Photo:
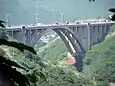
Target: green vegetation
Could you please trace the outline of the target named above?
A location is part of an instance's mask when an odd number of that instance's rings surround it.
[[[58,83],[58,80],[61,80],[61,78],[59,71],[63,71],[63,69],[67,71],[67,70],[73,72],[71,76],[73,76],[73,81],[75,80],[76,83],[74,85],[74,83],[67,86],[75,85],[79,86],[81,82],[81,86],[108,86],[108,83],[111,82],[115,82],[115,71],[114,67],[115,65],[114,61],[115,55],[114,49],[115,51],[115,45],[114,47],[115,42],[114,37],[115,39],[115,25],[113,25],[110,32],[107,36],[104,41],[100,43],[93,46],[91,50],[87,52],[86,57],[84,59],[84,69],[82,73],[79,73],[76,71],[67,66],[64,69],[62,65],[61,66],[60,64],[61,68],[57,65],[59,64],[54,65],[51,63],[49,63],[53,65],[45,69],[48,71],[54,70],[53,68],[56,68],[54,69],[56,70],[51,72],[53,73],[50,73],[48,72],[50,76],[51,77],[55,75],[56,75],[55,77]],[[45,45],[44,47],[45,49],[42,51],[46,50],[47,51],[51,50],[50,51],[58,48],[55,48],[56,46],[53,45],[56,44],[58,46],[62,45],[59,41],[59,40],[62,41],[59,38],[57,41],[46,48],[46,47]],[[58,84],[56,83],[54,77],[53,79],[51,78],[49,79],[48,77],[49,82],[53,82],[51,83],[47,83],[47,85],[51,85],[56,84],[55,86],[59,86],[61,85],[61,81],[60,84]],[[45,57],[45,60],[52,60],[54,61],[54,57],[53,59],[50,57],[49,58],[47,57],[47,59]],[[66,52],[62,53],[60,53],[62,56],[63,58],[63,53],[65,56]],[[46,56],[47,56],[49,56],[48,53],[50,53],[50,52],[46,52]],[[63,82],[63,84],[66,83],[64,86],[69,83]],[[53,55],[52,53],[52,51],[50,55]],[[80,82],[79,84],[77,81],[77,80]],[[38,48],[40,49],[44,48],[42,47],[43,48]],[[58,71],[58,72],[56,71],[57,69]],[[66,75],[67,77],[69,76],[67,75]],[[82,84],[85,83],[85,85]],[[53,46],[54,46],[54,47],[51,47]],[[53,48],[55,49],[51,49]],[[59,57],[58,59],[60,59]],[[68,71],[67,73],[69,73]],[[60,77],[58,77],[59,75]],[[62,77],[64,77],[63,75]],[[42,84],[44,84],[43,82]],[[50,69],[51,67],[51,70]]]
[[[76,68],[72,66],[68,66],[64,65],[54,64],[50,62],[47,62],[47,66],[45,68],[41,67],[37,61],[40,61],[35,59],[34,58],[36,58],[37,57],[33,55],[33,60],[27,57],[25,58],[24,54],[14,48],[6,46],[1,46],[0,48],[5,49],[3,50],[7,53],[4,55],[9,56],[9,59],[14,61],[20,65],[27,70],[29,71],[27,72],[25,72],[25,71],[21,69],[17,69],[19,72],[27,76],[31,82],[31,86],[75,86],[75,85],[79,86],[83,85],[84,86],[93,86],[89,84],[91,84],[91,82],[87,79],[86,79],[79,74],[76,70]]]
[[[91,79],[94,78],[96,83],[97,83],[97,86],[107,86],[109,82],[115,82],[115,61],[114,63],[115,59],[115,39],[114,39],[115,37],[115,26],[113,26],[114,28],[112,28],[110,33],[102,43],[97,44],[93,46],[91,50],[87,53],[85,58],[84,59],[84,73],[90,77]],[[90,75],[89,73],[90,71]]]
[[[58,62],[62,60],[66,57],[67,53],[67,49],[62,41],[62,40],[59,39],[52,43],[47,45],[45,44],[41,44],[36,46],[35,49],[37,51],[38,55],[36,55],[36,53],[33,48],[17,42],[11,41],[15,39],[13,39],[8,37],[3,32],[1,28],[0,31],[0,77],[0,81],[2,81],[3,86],[7,83],[8,85],[6,86],[29,86],[27,85],[34,86],[108,86],[109,81],[110,82],[115,82],[115,55],[115,51],[114,53],[115,48],[114,43],[115,45],[115,39],[114,41],[115,35],[115,26],[113,26],[110,33],[102,43],[97,44],[92,47],[92,50],[88,51],[85,58],[84,59],[84,68],[82,73],[77,72],[76,68],[72,66],[62,65],[58,64]],[[26,8],[26,10],[22,10],[28,14],[26,4],[24,4],[21,9]],[[35,12],[32,12],[34,7],[33,7],[28,4],[30,7],[29,10],[31,10],[30,15]],[[11,9],[7,6],[6,8],[9,8],[10,10],[11,12],[8,13],[14,13],[15,15],[14,8],[13,12],[12,10],[13,4],[11,8]],[[6,2],[3,1],[5,0],[2,0],[0,4],[5,10],[5,6],[1,5]],[[14,2],[16,7],[17,2],[19,7],[19,1],[12,1]],[[46,63],[45,67],[44,64],[40,58],[44,60]],[[115,13],[112,17],[112,20],[115,20]],[[28,1],[24,1],[20,0],[20,4]],[[42,13],[45,14],[44,12],[48,12],[47,11],[42,9]],[[0,26],[4,27],[2,23],[1,22],[3,21],[0,21]],[[22,21],[23,20],[29,21],[23,17]],[[52,19],[53,19],[53,15],[50,15]],[[17,22],[20,23],[21,19]],[[2,13],[6,13],[3,11],[2,9]],[[22,13],[24,13],[21,11],[17,11]],[[75,9],[77,13],[79,12]],[[88,0],[91,1],[95,1],[93,0]],[[9,3],[11,4],[13,3],[11,2]],[[15,17],[17,16],[12,15]],[[15,20],[16,18],[12,19]],[[8,2],[8,0],[5,1]],[[74,14],[71,12],[70,12],[70,13]],[[26,13],[27,19],[29,15],[27,17]],[[3,39],[1,39],[1,38],[5,38]]]
[[[114,43],[115,45],[115,39],[114,41],[115,33],[115,26],[113,25],[110,32],[103,42],[100,43],[93,46],[92,48],[93,49],[88,52],[87,53],[85,58],[84,59],[84,69],[82,73],[78,73],[75,67],[71,66],[64,65],[58,64],[58,61],[60,61],[66,57],[67,53],[67,49],[61,39],[57,39],[56,41],[46,45],[46,44],[36,46],[35,48],[36,52],[37,50],[38,56],[31,53],[29,55],[25,55],[29,53],[28,51],[25,51],[24,54],[15,48],[10,47],[6,46],[0,46],[0,49],[3,49],[5,51],[5,55],[4,56],[11,60],[15,62],[23,68],[26,70],[21,69],[16,67],[16,70],[27,77],[29,82],[30,82],[31,86],[107,86],[109,82],[114,82],[115,80],[115,71],[114,67],[115,65],[114,61],[115,51],[114,53],[115,48]],[[44,62],[45,60],[46,65],[44,68],[39,64],[39,57],[43,57]],[[2,55],[4,54],[2,50],[0,55]],[[11,38],[10,40],[12,40]],[[49,60],[51,61],[48,61]]]
[[[55,62],[59,60],[61,60],[67,57],[67,49],[62,40],[61,39],[57,39],[56,41],[50,44],[44,45],[46,46],[40,47],[38,49],[37,45],[35,49],[38,51],[38,55],[42,58],[44,59],[42,60],[48,61],[49,60],[53,62]],[[38,44],[38,46],[39,46],[39,45]]]
[[[93,86],[90,84],[92,84],[88,79],[84,79],[76,70],[77,69],[71,66],[69,66],[55,65],[52,64],[48,66],[45,70],[47,73],[47,75],[45,75],[47,79],[47,81],[45,82],[41,82],[43,83],[38,82],[38,86]]]
[[[15,49],[10,47],[2,46],[0,48],[5,49],[3,50],[7,53],[5,55],[9,57],[9,59],[13,60],[14,61],[18,64],[20,65],[27,70],[29,71],[27,72],[25,72],[25,71],[21,69],[17,69],[18,71],[27,76],[30,81],[32,86],[107,86],[109,82],[114,82],[115,78],[115,72],[114,65],[115,67],[114,58],[115,54],[114,52],[115,48],[114,44],[115,44],[114,36],[115,37],[114,32],[115,26],[113,25],[110,32],[103,42],[100,43],[93,46],[92,48],[93,49],[88,52],[87,53],[85,58],[84,59],[84,69],[82,73],[78,73],[75,67],[71,66],[64,65],[58,64],[58,61],[60,61],[66,57],[67,53],[67,49],[61,39],[58,39],[54,42],[50,44],[45,44],[36,46],[35,49],[37,51],[38,55],[39,56],[31,55],[25,57],[21,52]],[[42,57],[46,64],[45,68],[41,67],[39,63],[39,57]],[[25,54],[28,53],[26,50]],[[49,60],[51,61],[48,61]]]
[[[26,72],[27,70],[23,67],[19,65],[19,64],[14,61],[13,61],[9,58],[9,54],[8,57],[5,57],[5,53],[4,49],[0,48],[0,82],[1,86],[30,86],[30,82],[29,78],[25,75],[21,73],[17,70],[18,69],[16,68],[21,69]],[[1,28],[0,37],[0,43],[1,47],[3,45],[16,48],[17,49],[21,51],[21,52],[25,52],[23,51],[27,50],[32,53],[35,54],[36,54],[35,50],[31,47],[23,44],[21,43],[16,42],[12,41],[7,41],[9,40],[5,39],[6,37],[4,33],[3,33]],[[0,27],[3,28],[5,27],[3,23],[5,23],[4,21],[0,20]]]

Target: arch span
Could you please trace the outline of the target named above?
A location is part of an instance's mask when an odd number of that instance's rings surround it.
[[[75,32],[73,32],[69,29],[71,28],[65,27],[61,28],[50,28],[51,29],[57,33],[63,41],[66,46],[68,49],[68,50],[71,54],[75,54],[75,58],[76,62],[75,66],[77,67],[78,71],[81,71],[83,66],[83,62],[82,62],[84,55],[85,57],[85,52],[82,46],[74,33]],[[47,29],[49,28],[43,30],[42,31],[42,32],[37,35],[37,39],[34,40],[39,40],[43,35],[46,31],[47,33]]]
[[[76,61],[76,63],[74,64],[79,72],[81,72],[83,67],[83,59],[85,55],[85,52],[77,38],[73,32],[68,28],[59,28],[60,32],[61,31],[66,35],[64,36],[68,36],[67,37],[71,43],[74,48],[75,52],[73,53],[75,54],[74,57]]]
[[[22,40],[22,43],[24,40],[24,43],[28,44],[32,46],[33,46],[38,43],[38,40],[42,37],[45,32],[47,32],[48,29],[51,29],[57,33],[63,41],[68,49],[68,50],[71,54],[75,54],[75,56],[74,56],[76,60],[76,64],[75,65],[78,69],[80,71],[82,67],[82,60],[85,54],[85,52],[82,46],[74,33],[71,29],[72,28],[66,27],[52,27],[48,28],[50,27],[44,28],[40,27],[38,28],[33,28],[35,29],[29,28],[24,29],[26,28],[24,28],[20,31],[17,32],[13,31],[15,35],[13,36],[17,35],[16,38],[18,40]],[[19,35],[23,35],[21,36],[19,38]]]

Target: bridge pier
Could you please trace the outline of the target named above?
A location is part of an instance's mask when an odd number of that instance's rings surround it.
[[[14,38],[20,42],[20,43],[24,43],[25,45],[25,33],[22,31],[15,32],[14,30],[13,34],[13,38]]]
[[[87,27],[87,33],[88,31],[87,35],[88,34],[87,38],[88,42],[88,47],[87,45],[88,49],[86,50],[90,50],[91,48],[91,42],[90,38],[91,40],[90,36],[91,38],[90,33],[91,33],[90,28],[90,24],[88,24]]]

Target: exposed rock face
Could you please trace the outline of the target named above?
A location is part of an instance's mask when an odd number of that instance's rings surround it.
[[[68,55],[67,59],[62,61],[62,64],[66,64],[71,65],[76,63],[74,56],[75,55],[71,55],[69,52]]]

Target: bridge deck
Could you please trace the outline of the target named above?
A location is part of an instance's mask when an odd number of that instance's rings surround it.
[[[105,22],[95,22],[85,23],[81,22],[80,24],[73,23],[67,24],[49,24],[35,25],[25,25],[25,30],[30,29],[38,29],[51,28],[51,29],[54,28],[61,28],[64,27],[62,28],[67,27],[71,27],[76,26],[74,27],[79,26],[77,27],[81,26],[85,26],[89,24],[92,25],[97,25],[104,24],[108,24],[115,23],[111,21],[107,21]],[[10,31],[15,30],[13,31],[18,31],[22,29],[22,26],[13,26],[11,27],[6,27],[5,30]]]

